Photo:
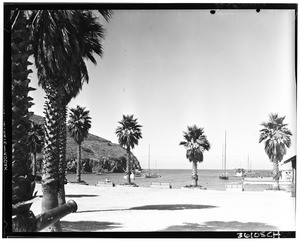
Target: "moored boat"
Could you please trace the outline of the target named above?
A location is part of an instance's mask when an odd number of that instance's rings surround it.
[[[145,173],[144,176],[144,178],[156,178],[161,177],[158,173],[154,173],[148,174],[150,173]]]
[[[223,171],[225,171],[218,177],[223,180],[228,180],[229,178],[228,173],[226,171],[226,130],[225,133],[225,145],[224,152],[224,157],[222,152]]]
[[[247,177],[249,178],[244,178],[244,179],[243,183],[246,184],[272,184],[274,181],[272,177]],[[292,182],[288,180],[279,180],[279,184],[291,184]]]
[[[157,178],[162,176],[158,175],[160,174],[156,172],[154,173],[152,172],[151,174],[150,169],[150,145],[149,143],[149,147],[148,160],[148,172],[145,172],[144,174],[144,178]],[[156,166],[156,161],[155,164]],[[156,170],[156,167],[155,168]]]
[[[229,179],[228,173],[226,172],[222,173],[219,177],[220,179],[227,180]]]
[[[245,172],[246,171],[242,168],[239,168],[235,169],[235,176],[239,177],[243,177]]]
[[[259,177],[255,176],[257,177],[245,177],[243,183],[246,184],[272,184],[274,181],[273,177]],[[280,175],[279,184],[288,184],[286,185],[292,184],[292,171],[290,170],[283,170],[285,171],[280,171]]]

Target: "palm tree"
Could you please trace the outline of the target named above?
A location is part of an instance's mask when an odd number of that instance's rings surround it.
[[[101,40],[104,36],[104,31],[102,25],[98,23],[96,18],[92,17],[91,11],[83,10],[58,10],[54,11],[40,10],[32,14],[31,23],[33,31],[32,31],[35,62],[38,71],[39,83],[44,89],[46,94],[45,109],[45,141],[43,173],[48,174],[43,176],[43,199],[42,210],[46,211],[59,205],[65,203],[64,190],[65,171],[66,123],[66,104],[80,92],[83,82],[88,82],[88,74],[84,59],[89,59],[96,64],[93,54],[102,55]],[[110,15],[110,11],[102,11],[101,13],[107,20]],[[58,182],[58,185],[49,185],[53,182]],[[57,194],[57,198],[52,196]],[[87,26],[88,22],[92,25]]]
[[[183,136],[185,140],[179,143],[182,145],[187,149],[186,154],[187,159],[191,162],[192,162],[192,176],[193,184],[196,188],[198,180],[197,169],[197,163],[199,162],[203,162],[203,154],[206,149],[207,152],[210,148],[210,144],[207,138],[204,134],[204,128],[199,128],[195,125],[191,126],[187,126],[187,132],[183,132],[184,134]]]
[[[31,159],[32,163],[31,162],[32,170],[32,175],[35,176],[36,176],[36,154],[41,152],[42,151],[43,139],[43,131],[42,126],[39,125],[34,123],[35,122],[31,122],[30,133],[29,131],[28,138],[28,142],[30,150],[31,155]]]
[[[273,189],[278,190],[279,188],[279,180],[280,176],[279,167],[279,162],[281,162],[287,150],[291,145],[291,139],[292,133],[287,127],[288,124],[283,123],[285,116],[280,118],[276,112],[276,114],[270,113],[268,122],[261,123],[261,125],[264,128],[260,130],[260,135],[259,142],[260,144],[263,140],[265,144],[265,151],[268,157],[273,164],[273,177],[274,181]]]
[[[138,145],[138,141],[142,138],[141,129],[142,126],[138,124],[137,120],[136,118],[135,120],[133,115],[123,115],[123,119],[117,123],[121,124],[117,128],[115,133],[117,134],[119,144],[125,148],[126,148],[127,153],[126,168],[126,176],[128,184],[130,185],[131,183],[130,177],[131,173],[131,154],[130,150],[134,148],[135,145]]]
[[[82,78],[79,68],[74,68],[80,60],[79,49],[76,37],[76,15],[75,11],[58,11],[38,10],[32,14],[32,41],[34,52],[34,57],[39,79],[39,85],[45,90],[45,132],[44,153],[43,166],[42,187],[43,191],[42,208],[42,213],[58,206],[58,201],[59,197],[64,196],[64,190],[61,189],[63,165],[61,163],[63,156],[59,154],[63,151],[60,146],[64,142],[60,139],[63,137],[62,130],[62,114],[61,112],[64,107],[65,88],[68,83],[78,83],[75,81]],[[49,231],[62,231],[59,222],[48,228]]]
[[[89,33],[89,38],[80,32],[86,27],[82,22],[85,17],[96,22],[96,18],[90,19],[91,11],[83,10],[13,10],[10,15],[10,19],[9,23],[12,30],[12,63],[17,63],[12,65],[16,81],[13,81],[12,90],[16,89],[15,107],[13,104],[13,112],[18,112],[15,116],[19,119],[13,119],[13,125],[19,128],[21,132],[26,133],[30,125],[28,108],[32,105],[28,96],[28,91],[33,89],[28,87],[29,80],[26,78],[30,72],[26,67],[32,63],[28,62],[28,57],[34,52],[35,61],[38,71],[39,83],[44,89],[46,93],[45,112],[45,137],[43,181],[43,198],[42,211],[46,211],[57,206],[57,199],[54,195],[60,195],[61,182],[55,185],[64,174],[60,175],[64,166],[59,158],[59,154],[64,151],[58,146],[66,142],[59,139],[66,135],[60,133],[66,130],[59,123],[64,118],[59,118],[60,112],[67,101],[64,96],[72,92],[86,80],[88,79],[86,67],[83,58],[91,59],[95,63],[92,54],[102,52],[100,41],[103,36],[103,30],[101,24],[101,31],[95,32],[97,28],[96,24],[83,33]],[[24,162],[25,152],[24,142],[27,138],[26,134],[22,135],[19,132],[16,136],[16,142],[13,146],[13,172],[22,175],[26,172],[26,168],[23,168]],[[98,10],[107,22],[112,14],[110,10]],[[25,139],[22,143],[21,138]],[[90,44],[91,36],[93,38]],[[21,95],[19,91],[23,91]],[[71,98],[74,97],[71,93]]]
[[[30,126],[30,119],[31,113],[27,110],[33,105],[32,98],[28,96],[28,92],[34,90],[34,89],[29,86],[30,80],[28,76],[32,71],[27,69],[31,63],[27,60],[32,53],[32,49],[28,48],[29,42],[29,38],[27,20],[25,15],[23,12],[19,13],[18,11],[12,11],[10,18],[11,26],[11,39],[12,81],[12,172],[12,176],[21,175],[27,175],[29,171],[26,167],[27,157],[29,153],[29,149],[27,145],[27,137]]]
[[[29,57],[32,53],[30,46],[28,18],[23,11],[11,10],[10,14],[5,16],[5,39],[11,42],[11,47],[10,51],[11,57],[11,93],[12,113],[11,117],[12,143],[11,149],[12,155],[12,168],[11,172],[12,176],[12,215],[16,215],[12,220],[12,232],[24,232],[33,231],[35,217],[30,210],[30,205],[24,202],[34,198],[33,192],[35,187],[35,182],[33,177],[30,173],[28,159],[29,161],[29,148],[27,144],[27,138],[30,126],[30,119],[31,113],[27,110],[33,105],[32,100],[27,94],[34,89],[29,86],[30,80],[29,75],[32,71],[28,69],[28,66],[32,64],[28,61]],[[5,125],[3,131],[5,136],[7,132]],[[6,114],[5,118],[10,118],[10,116]],[[7,105],[7,103],[4,99],[4,104]],[[10,120],[6,119],[8,123]]]
[[[68,128],[69,134],[75,141],[78,145],[77,167],[77,176],[76,180],[77,182],[81,182],[81,145],[84,140],[88,135],[88,132],[91,126],[91,119],[89,116],[89,111],[86,111],[84,107],[76,106],[78,107],[70,109],[70,114],[69,116],[70,118],[68,122]]]
[[[66,158],[66,149],[67,127],[66,121],[67,109],[66,107],[72,98],[76,97],[82,88],[83,82],[85,81],[88,83],[89,78],[84,60],[83,62],[82,60],[79,66],[74,66],[74,71],[79,70],[82,76],[74,79],[75,81],[70,80],[68,83],[67,81],[64,88],[65,90],[65,94],[63,103],[62,107],[60,111],[60,134],[59,138],[60,142],[59,147],[59,175],[58,198],[58,206],[65,204],[64,185],[65,180]],[[98,24],[97,19],[93,15],[91,11],[83,11],[84,14],[78,15],[78,28],[77,30],[79,34],[77,35],[80,48],[81,55],[82,57],[91,61],[92,61],[96,66],[97,62],[92,54],[96,54],[102,57],[103,56],[102,45],[100,41],[102,39],[104,39],[104,30],[102,25]],[[107,21],[111,15],[111,11],[105,10],[100,10],[100,12]]]

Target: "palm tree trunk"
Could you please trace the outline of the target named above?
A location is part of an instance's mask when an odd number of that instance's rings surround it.
[[[10,23],[12,24],[8,31],[4,31],[5,39],[10,39],[11,45],[10,51],[11,57],[11,87],[11,111],[12,109],[11,116],[6,114],[5,118],[10,118],[11,124],[12,144],[11,148],[12,160],[11,168],[12,182],[11,203],[14,205],[32,198],[32,193],[28,192],[35,181],[31,182],[31,178],[30,171],[28,167],[29,151],[27,143],[27,139],[30,126],[30,122],[29,118],[31,114],[28,110],[32,105],[31,99],[28,95],[29,91],[35,90],[29,86],[30,80],[28,77],[32,71],[27,67],[32,64],[27,60],[32,53],[32,48],[30,48],[30,30],[28,27],[28,23],[23,10],[12,10],[10,14]],[[12,221],[12,231],[15,232],[19,231],[26,232],[32,231],[32,226],[27,224],[32,224],[30,214],[32,214],[28,208],[16,213],[16,217]],[[6,134],[5,126],[2,133]]]
[[[32,175],[35,176],[36,176],[36,153],[34,152],[35,153],[31,153],[32,163]]]
[[[67,137],[66,118],[66,106],[63,106],[61,110],[61,120],[60,127],[59,146],[59,152],[60,150],[59,157],[59,176],[58,195],[57,194],[58,202],[58,206],[60,206],[66,203],[65,196],[65,190],[64,186],[65,180],[66,158],[66,141]]]
[[[59,177],[58,175],[59,171],[58,167],[59,155],[59,144],[58,140],[59,132],[59,124],[58,119],[59,111],[59,106],[60,102],[55,89],[48,85],[44,88],[46,93],[45,108],[45,125],[44,132],[45,130],[44,149],[43,169],[42,182],[43,197],[42,200],[42,212],[48,211],[58,206],[58,202],[57,195],[58,191]],[[61,232],[60,221],[48,227],[45,231],[56,232]]]
[[[127,151],[127,155],[126,170],[126,174],[127,182],[130,186],[131,185],[131,181],[130,177],[131,173],[131,160],[130,149],[128,146]]]
[[[278,190],[280,189],[279,184],[279,167],[278,160],[274,158],[273,161],[273,177],[274,181],[273,188],[274,190]]]
[[[81,182],[81,143],[79,143],[78,145],[78,149],[77,164],[76,178],[76,182]]]
[[[192,183],[193,181],[192,186],[193,184],[196,188],[198,180],[197,169],[197,163],[198,162],[194,161],[192,163]]]
[[[27,143],[27,139],[30,126],[30,122],[29,118],[32,114],[27,110],[33,105],[30,98],[27,94],[34,89],[29,86],[30,80],[28,77],[32,70],[27,67],[32,64],[27,60],[32,53],[32,49],[29,48],[30,44],[29,39],[30,33],[24,11],[16,9],[14,19],[12,19],[13,24],[11,31],[11,85],[11,103],[12,113],[11,117],[12,124],[11,128],[12,132],[12,177],[17,176],[24,176],[30,173],[27,163],[29,156],[29,149]]]
[[[293,174],[292,187],[292,197],[295,197],[296,195],[296,180],[295,169],[293,166],[292,172],[293,170]]]

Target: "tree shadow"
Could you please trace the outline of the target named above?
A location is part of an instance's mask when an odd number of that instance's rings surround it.
[[[216,206],[207,205],[203,205],[185,204],[170,204],[172,205],[166,204],[162,204],[160,205],[148,205],[136,207],[130,208],[130,210],[178,210],[195,209],[199,209],[212,208],[216,208]]]
[[[278,228],[274,226],[263,223],[257,222],[246,222],[246,223],[235,221],[227,221],[229,222],[221,221],[210,221],[202,224],[194,223],[185,223],[182,225],[177,225],[171,226],[163,230],[164,231],[270,231],[274,230],[274,231],[278,230]]]
[[[81,195],[71,194],[69,195],[65,195],[65,197],[75,198],[86,197],[96,197],[100,195],[89,195],[87,194],[83,195],[85,194]]]
[[[63,232],[94,232],[100,230],[105,230],[117,228],[121,227],[121,224],[119,223],[111,222],[107,222],[87,221],[80,221],[74,222],[64,221],[60,221]]]
[[[80,195],[74,194],[69,194],[71,195],[66,195],[64,196],[70,198],[74,198],[89,197],[96,197],[100,195],[94,195],[84,194]],[[36,196],[41,198],[44,196],[42,195],[38,195]]]
[[[75,212],[77,213],[81,213],[96,212],[102,212],[117,211],[125,211],[130,209],[103,209],[101,210],[85,210]]]
[[[77,213],[96,212],[100,212],[117,211],[139,210],[178,210],[197,209],[211,208],[215,208],[218,206],[203,205],[185,204],[170,204],[172,205],[167,204],[163,204],[161,205],[149,205],[134,207],[127,209],[111,209],[93,210],[85,210],[75,212]]]

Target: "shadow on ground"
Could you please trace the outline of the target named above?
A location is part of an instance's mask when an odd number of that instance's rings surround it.
[[[105,230],[117,228],[121,227],[121,224],[119,223],[111,222],[107,222],[87,221],[83,221],[73,222],[65,221],[61,221],[61,225],[63,232],[94,232],[98,230]]]
[[[127,209],[112,209],[94,210],[89,210],[77,211],[77,213],[95,212],[99,212],[118,211],[139,210],[179,210],[196,209],[215,208],[218,206],[203,205],[185,204],[171,204],[173,205],[166,204],[162,204],[160,205],[149,205],[134,207]]]
[[[96,197],[99,195],[81,195],[72,194],[68,195],[64,195],[67,197],[73,198],[88,197]]]
[[[70,198],[74,198],[89,197],[96,197],[100,195],[93,195],[85,194],[81,195],[73,194],[69,194],[71,195],[66,195],[64,196]],[[41,198],[44,196],[42,195],[38,195],[36,196]]]
[[[166,229],[162,230],[165,231],[267,231],[278,230],[278,228],[274,226],[263,223],[255,222],[246,222],[246,223],[235,221],[230,221],[226,222],[222,221],[209,221],[211,222],[206,222],[202,224],[194,223],[185,223],[182,225],[177,225],[171,226]]]
[[[170,204],[172,205],[166,204],[167,205],[162,204],[160,205],[148,205],[136,207],[131,208],[128,210],[178,210],[195,209],[199,209],[212,208],[216,208],[216,206],[204,205],[185,204]]]
[[[99,210],[94,209],[96,210],[85,210],[75,212],[77,213],[82,213],[97,212],[102,212],[117,211],[125,211],[130,209],[103,209],[101,210],[97,209]]]

